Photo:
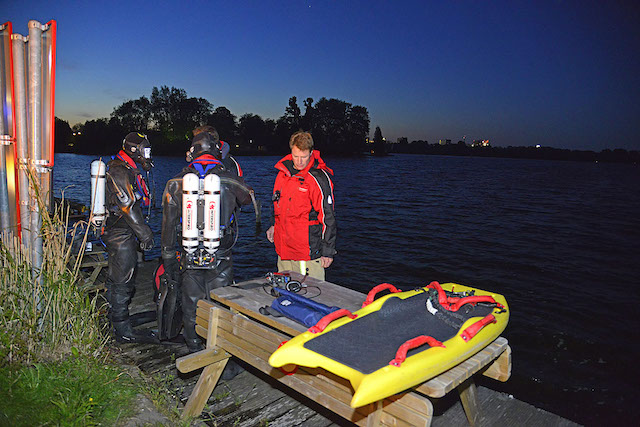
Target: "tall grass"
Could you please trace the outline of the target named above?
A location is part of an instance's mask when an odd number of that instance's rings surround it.
[[[85,293],[78,284],[80,263],[86,242],[89,228],[87,223],[80,222],[69,225],[69,209],[63,202],[55,208],[52,214],[48,216],[46,206],[37,190],[37,184],[32,180],[42,217],[42,227],[38,232],[43,241],[42,264],[38,270],[33,264],[30,250],[11,232],[2,233],[0,244],[0,365],[19,363],[33,363],[39,361],[58,360],[71,353],[75,355],[98,356],[107,341],[99,317],[98,296]],[[72,242],[82,240],[79,252],[74,254]]]

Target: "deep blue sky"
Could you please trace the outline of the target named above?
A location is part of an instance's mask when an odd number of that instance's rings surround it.
[[[12,21],[14,33],[27,35],[29,18],[45,23],[54,18],[58,24],[56,115],[72,124],[110,115],[113,109],[126,100],[150,95],[153,86],[166,85],[186,89],[188,96],[204,97],[216,106],[227,106],[237,117],[248,112],[275,119],[283,114],[289,98],[297,95],[301,108],[303,98],[337,98],[369,109],[372,136],[376,125],[390,141],[402,136],[436,142],[440,139],[488,139],[496,146],[540,144],[560,148],[601,150],[605,148],[640,149],[640,14],[635,2],[594,1],[329,1],[299,0],[277,1],[113,1],[95,2],[0,0],[0,22]]]

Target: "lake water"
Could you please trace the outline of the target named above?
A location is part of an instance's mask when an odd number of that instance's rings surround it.
[[[384,158],[325,158],[333,170],[338,228],[337,257],[327,273],[327,280],[364,292],[385,281],[406,289],[427,285],[432,280],[457,282],[504,294],[511,308],[510,322],[504,334],[513,349],[513,375],[505,384],[487,380],[489,386],[509,393],[522,400],[586,425],[636,421],[640,415],[638,393],[640,347],[638,343],[640,290],[640,167],[633,165],[508,159],[407,155],[396,155]],[[276,253],[262,231],[256,236],[252,209],[247,207],[240,216],[240,236],[234,254],[236,281],[260,276],[275,268]],[[66,187],[66,197],[89,204],[90,161],[95,157],[66,154],[57,154],[54,175],[55,191]],[[254,188],[263,207],[263,229],[271,220],[270,197],[276,172],[273,166],[280,157],[238,157],[248,182]],[[158,201],[167,180],[185,165],[184,158],[156,158],[154,170]],[[159,242],[162,209],[156,208],[150,222]]]

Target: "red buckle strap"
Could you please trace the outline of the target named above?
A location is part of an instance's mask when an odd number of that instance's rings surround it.
[[[384,283],[376,286],[369,291],[365,300],[362,305],[363,308],[371,303],[375,300],[375,296],[380,292],[387,289],[394,293],[398,293],[403,291],[397,289],[394,285],[388,283]]]
[[[441,342],[430,336],[421,335],[408,340],[399,347],[396,353],[396,357],[388,363],[390,365],[400,367],[402,363],[406,360],[407,352],[411,349],[416,348],[426,343],[431,347],[437,347],[435,346],[446,348]]]
[[[487,325],[491,323],[497,323],[495,316],[493,314],[489,314],[482,319],[474,323],[463,331],[460,335],[462,339],[466,342],[470,340],[481,330]]]
[[[342,317],[347,316],[352,319],[356,319],[357,315],[352,313],[346,309],[340,309],[328,314],[319,320],[315,325],[308,329],[308,331],[314,334],[319,333],[324,331],[328,324],[337,319]]]

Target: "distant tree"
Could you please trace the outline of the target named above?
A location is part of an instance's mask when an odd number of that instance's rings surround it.
[[[297,98],[294,96],[289,99],[289,103],[285,110],[285,116],[292,134],[294,132],[300,129],[301,115],[301,111],[297,103]]]
[[[315,110],[313,106],[313,98],[309,97],[302,102],[305,108],[305,112],[301,120],[300,125],[300,129],[308,131],[312,129],[314,119],[314,115]]]
[[[118,121],[119,125],[124,128],[133,131],[139,131],[146,132],[151,126],[151,107],[149,99],[145,96],[143,96],[136,100],[131,100],[127,101],[115,108],[111,115],[111,117]]]
[[[378,125],[375,129],[374,134],[373,148],[372,149],[374,155],[387,155],[385,144],[381,129]]]
[[[353,147],[349,146],[348,136],[349,132],[348,115],[351,104],[335,98],[327,99],[323,97],[316,104],[314,110],[314,118],[312,132],[315,142],[319,149],[332,153],[345,153],[354,152]]]
[[[116,119],[111,119],[101,118],[99,119],[87,121],[79,128],[75,137],[74,152],[84,154],[94,154],[106,156],[116,154],[122,147],[122,142],[124,138],[129,131],[122,128]]]
[[[244,148],[250,150],[258,149],[259,146],[265,146],[268,139],[267,129],[265,123],[262,118],[258,115],[247,113],[242,116],[239,120],[239,131],[242,143]]]
[[[225,107],[221,106],[216,108],[214,112],[207,118],[207,123],[215,127],[221,139],[228,142],[235,142],[237,137],[238,129],[236,121],[236,116],[232,114],[230,110]]]
[[[73,151],[73,132],[68,122],[57,117],[55,117],[54,138],[55,136],[55,152],[68,152]]]
[[[204,124],[211,114],[212,108],[212,104],[204,98],[188,98],[185,90],[172,87],[163,86],[159,89],[156,87],[153,88],[150,101],[151,107],[151,116],[155,129],[159,131],[165,140],[172,144],[177,144],[189,140],[192,136],[192,130],[199,125]]]
[[[348,133],[347,137],[350,146],[354,148],[354,152],[360,152],[365,151],[366,138],[369,133],[370,127],[370,121],[368,112],[366,108],[361,106],[352,106],[348,112]]]

